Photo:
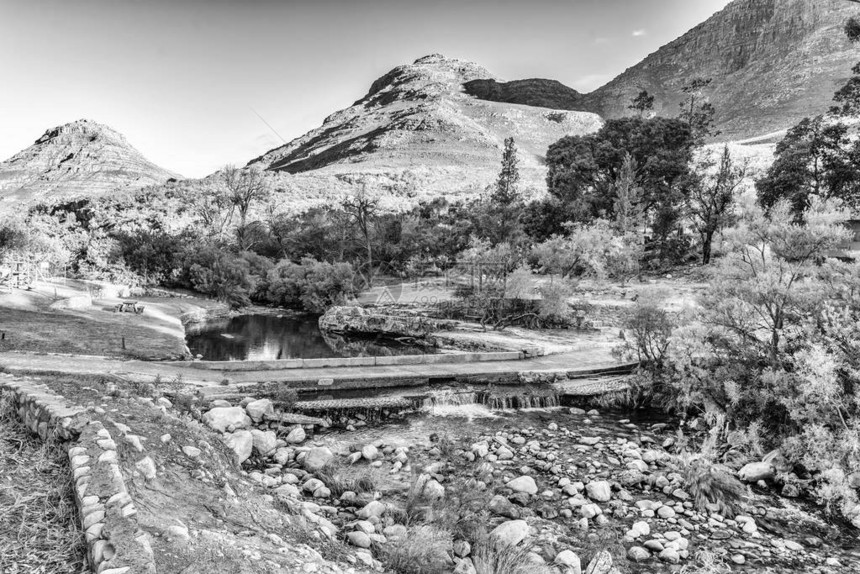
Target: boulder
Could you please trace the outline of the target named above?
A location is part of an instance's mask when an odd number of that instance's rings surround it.
[[[613,569],[613,564],[612,557],[609,551],[605,550],[602,550],[593,558],[586,569],[585,574],[609,574]]]
[[[741,468],[738,474],[739,478],[746,482],[754,483],[760,480],[769,480],[774,478],[774,467],[768,462],[757,462],[755,463],[750,463]]]
[[[237,465],[240,465],[248,459],[252,455],[254,441],[252,433],[245,430],[239,430],[232,433],[227,433],[224,438],[225,444],[234,451],[234,460]]]
[[[205,413],[202,418],[203,422],[213,429],[219,432],[226,432],[228,428],[239,429],[243,429],[251,426],[251,420],[242,407],[216,407]]]
[[[140,460],[135,464],[135,468],[142,474],[147,482],[155,479],[157,475],[156,467],[154,461],[148,456]]]
[[[385,505],[382,502],[375,500],[369,502],[362,508],[356,512],[356,516],[361,519],[368,519],[372,517],[380,517],[385,513],[386,509]]]
[[[248,403],[245,407],[246,412],[253,422],[258,423],[262,421],[267,416],[271,418],[274,417],[274,409],[272,401],[269,399],[260,399]]]
[[[581,574],[581,561],[577,554],[570,550],[563,550],[557,554],[554,560],[554,564],[561,567],[564,574]]]
[[[537,486],[533,478],[529,476],[521,476],[508,482],[506,486],[515,492],[525,493],[531,495],[537,494],[538,490]]]
[[[511,520],[501,524],[491,531],[490,538],[494,540],[496,548],[499,549],[509,546],[515,546],[529,536],[530,528],[525,520]]]
[[[439,500],[445,497],[445,487],[433,478],[425,483],[422,491],[425,498],[429,500]]]
[[[316,447],[309,450],[304,458],[303,465],[308,472],[316,472],[324,468],[334,456],[331,450],[326,447]]]
[[[348,541],[353,545],[360,548],[370,548],[372,542],[370,536],[364,532],[358,531],[348,532],[347,537]]]
[[[628,559],[635,562],[639,562],[647,560],[651,558],[650,552],[646,549],[642,547],[638,546],[633,546],[628,549],[627,554]]]
[[[353,306],[336,306],[330,308],[319,319],[319,326],[322,331],[328,331],[340,333],[385,335],[390,336],[403,336],[417,338],[423,338],[435,331],[451,328],[452,323],[414,316],[400,316],[381,313],[376,310]]]
[[[279,497],[286,498],[296,499],[300,497],[300,491],[295,485],[291,484],[283,484],[274,490],[275,495]]]
[[[488,507],[490,511],[497,515],[513,519],[519,519],[521,514],[518,508],[511,503],[508,499],[500,495],[495,495],[490,501]]]
[[[287,443],[294,444],[299,444],[303,442],[306,438],[306,433],[302,426],[296,426],[289,432],[285,439]]]
[[[379,457],[379,451],[377,447],[373,445],[365,445],[361,450],[361,454],[363,458],[371,462]]]
[[[611,487],[608,481],[594,481],[586,484],[586,492],[589,498],[598,502],[608,502],[611,498]]]
[[[251,432],[253,439],[253,448],[260,456],[266,456],[274,452],[277,446],[277,437],[274,431],[264,431],[257,429],[252,429]]]

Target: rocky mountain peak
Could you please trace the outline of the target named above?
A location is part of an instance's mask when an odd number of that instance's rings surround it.
[[[849,78],[851,68],[860,57],[860,50],[850,44],[842,30],[850,16],[860,16],[860,3],[847,0],[736,0],[706,21],[660,49],[607,84],[584,98],[584,107],[609,118],[630,115],[627,107],[634,96],[643,88],[656,97],[655,110],[662,115],[676,115],[682,95],[681,87],[695,77],[713,78],[707,94],[717,113],[716,120],[725,138],[744,138],[785,129],[804,117],[820,113],[828,108],[832,95]]]
[[[119,189],[138,188],[163,182],[179,176],[152,163],[126,141],[124,136],[110,127],[91,120],[82,119],[49,129],[29,147],[0,164],[0,201],[7,202],[66,198],[80,195],[95,196]]]

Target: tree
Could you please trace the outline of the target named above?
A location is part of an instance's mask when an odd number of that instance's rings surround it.
[[[533,248],[533,254],[544,272],[558,275],[563,279],[589,274],[602,278],[606,276],[606,259],[607,249],[613,239],[613,233],[610,224],[604,220],[598,220],[589,225],[570,224],[568,236],[557,235]]]
[[[519,244],[522,233],[522,218],[524,205],[518,184],[520,179],[516,146],[513,137],[505,138],[500,172],[495,186],[489,194],[472,205],[474,226],[477,236],[489,240],[492,245],[498,245],[502,243]]]
[[[641,90],[637,96],[632,99],[628,109],[637,111],[640,117],[645,117],[653,110],[655,98],[645,90]]]
[[[366,253],[366,264],[367,268],[366,279],[368,286],[372,286],[374,273],[373,246],[373,225],[379,213],[379,199],[370,195],[366,182],[362,182],[360,190],[352,196],[344,199],[341,205],[343,210],[358,230],[363,240]]]
[[[698,161],[691,175],[690,190],[687,201],[688,211],[695,230],[699,234],[702,246],[702,263],[707,266],[711,259],[711,247],[715,233],[730,225],[733,220],[733,208],[736,190],[745,177],[746,171],[745,166],[740,166],[732,159],[728,146],[725,144],[717,162],[713,159],[712,154],[707,152]]]
[[[704,91],[713,81],[709,78],[694,78],[680,88],[685,95],[685,99],[680,104],[681,112],[680,119],[686,123],[697,141],[701,144],[708,137],[716,137],[721,132],[714,128],[714,120],[715,110],[712,104],[706,101]]]
[[[248,216],[251,209],[256,203],[265,201],[271,196],[271,188],[269,182],[261,168],[255,167],[240,169],[233,166],[227,166],[222,173],[222,180],[227,200],[236,210],[239,216],[239,221],[236,233],[239,250],[245,250],[249,249],[258,235],[248,227]]]
[[[860,21],[856,17],[852,17],[847,21],[845,26],[844,31],[850,42],[855,43],[860,42]]]
[[[795,217],[801,217],[810,204],[812,197],[841,199],[851,206],[860,203],[860,144],[851,144],[846,124],[822,116],[811,119],[807,118],[789,130],[777,146],[775,153],[776,159],[764,177],[756,183],[760,204],[767,209],[783,199],[790,201]]]
[[[642,202],[643,191],[638,181],[636,160],[628,152],[625,156],[614,185],[615,202],[613,206],[615,217],[615,224],[619,233],[624,234],[632,233],[641,235],[644,230],[644,218]]]
[[[845,85],[836,92],[833,99],[837,105],[831,107],[830,112],[831,114],[844,117],[857,116],[860,112],[860,62],[852,68],[852,76]]]

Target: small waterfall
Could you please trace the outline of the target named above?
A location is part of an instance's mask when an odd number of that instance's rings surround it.
[[[519,387],[514,389],[497,389],[477,390],[470,388],[457,389],[453,388],[437,389],[432,390],[422,397],[418,405],[421,409],[437,415],[451,415],[460,414],[471,416],[483,411],[497,411],[527,409],[542,409],[558,407],[560,403],[560,397],[554,390],[541,388],[525,388]]]

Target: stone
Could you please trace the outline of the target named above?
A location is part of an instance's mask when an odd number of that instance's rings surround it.
[[[190,445],[182,446],[183,453],[190,458],[194,459],[199,458],[201,454],[201,450],[198,448]]]
[[[591,503],[585,504],[580,507],[580,512],[581,516],[587,519],[591,519],[602,514],[602,509],[598,505]]]
[[[490,501],[488,507],[490,511],[497,515],[513,519],[519,519],[521,514],[519,509],[515,506],[506,498],[500,495],[495,495]]]
[[[264,431],[257,429],[252,429],[251,432],[253,439],[253,449],[261,456],[266,456],[274,452],[277,446],[277,437],[274,431]]]
[[[135,468],[142,474],[146,481],[150,481],[155,479],[157,475],[157,470],[154,461],[148,456],[140,460],[135,464]]]
[[[613,563],[611,554],[606,550],[602,550],[591,560],[586,569],[585,574],[610,574],[613,569]]]
[[[768,462],[758,462],[754,463],[750,463],[741,468],[738,474],[739,478],[745,482],[755,483],[761,480],[771,480],[774,476],[774,467]]]
[[[468,541],[462,540],[455,540],[452,548],[455,556],[460,557],[464,557],[468,556],[471,552],[471,546]]]
[[[662,506],[655,511],[659,517],[665,519],[673,518],[677,515],[674,509],[668,506]]]
[[[647,522],[643,521],[638,521],[633,524],[630,531],[636,534],[632,538],[637,538],[641,536],[648,536],[651,531],[650,526]]]
[[[229,427],[236,429],[243,429],[251,426],[251,420],[242,407],[216,407],[205,413],[202,418],[203,422],[213,429],[220,432],[226,432]]]
[[[362,519],[369,519],[372,517],[378,518],[384,514],[386,510],[385,504],[376,500],[374,500],[369,502],[362,508],[356,512],[356,516]]]
[[[554,560],[554,564],[563,568],[564,574],[581,574],[581,562],[579,556],[569,549],[561,551],[557,554]]]
[[[303,464],[304,468],[309,472],[316,472],[321,470],[331,461],[334,456],[331,450],[326,447],[314,447],[308,451],[304,459]]]
[[[680,555],[678,551],[673,548],[669,547],[659,553],[658,558],[663,561],[673,564],[676,564],[680,562]]]
[[[651,558],[650,552],[646,549],[642,547],[638,546],[633,546],[628,549],[627,554],[628,559],[635,562],[639,562],[647,560]]]
[[[274,490],[275,495],[280,497],[296,499],[301,496],[299,489],[293,484],[282,484]]]
[[[453,570],[453,574],[478,574],[471,559],[467,557],[455,560],[455,569]]]
[[[246,412],[253,422],[258,423],[262,421],[266,417],[274,418],[274,409],[272,401],[268,399],[260,399],[248,403],[245,407]]]
[[[422,491],[425,497],[429,500],[441,500],[445,495],[445,487],[433,478],[425,483]]]
[[[530,528],[525,520],[513,520],[502,523],[490,532],[490,538],[494,540],[496,548],[499,549],[510,546],[515,546],[529,536],[530,532]]]
[[[474,443],[471,447],[471,452],[475,454],[476,457],[482,458],[486,456],[489,452],[489,445],[487,441],[481,441],[483,442]]]
[[[608,502],[611,498],[611,487],[608,481],[594,481],[586,484],[586,492],[589,498],[598,502]]]
[[[371,539],[367,533],[360,531],[353,531],[348,533],[347,534],[347,538],[350,543],[355,546],[361,548],[370,548],[372,543]]]
[[[225,443],[234,453],[234,461],[238,466],[250,458],[253,451],[253,436],[250,431],[243,430],[239,430],[232,433],[227,433],[224,438]]]
[[[579,440],[580,443],[586,445],[590,446],[594,446],[595,445],[601,441],[600,437],[581,437]]]
[[[296,426],[289,432],[285,439],[287,443],[294,444],[299,444],[303,442],[306,438],[306,433],[303,427],[299,426]]]
[[[525,493],[531,495],[537,494],[538,490],[537,486],[533,478],[529,476],[521,476],[508,482],[506,486],[515,492]]]
[[[361,454],[363,458],[371,462],[379,457],[379,450],[373,445],[365,445],[361,450]]]
[[[745,564],[746,560],[745,556],[742,554],[732,554],[731,557],[732,562],[738,565],[742,565]]]

